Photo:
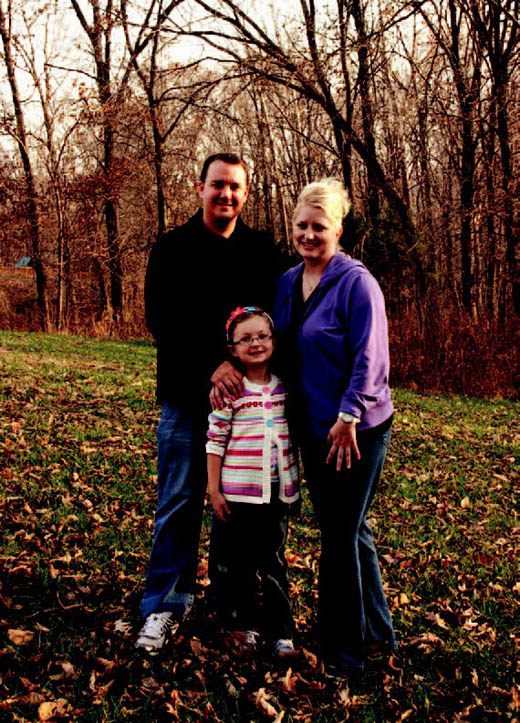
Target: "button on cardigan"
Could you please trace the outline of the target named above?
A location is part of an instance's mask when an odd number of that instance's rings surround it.
[[[223,457],[221,476],[222,493],[228,501],[258,504],[269,503],[271,496],[271,448],[274,444],[277,450],[280,484],[280,500],[289,503],[299,498],[298,467],[290,440],[285,412],[286,392],[282,382],[273,374],[268,385],[255,384],[244,378],[245,389],[238,399],[229,402],[225,409],[213,411],[209,416],[206,451]]]

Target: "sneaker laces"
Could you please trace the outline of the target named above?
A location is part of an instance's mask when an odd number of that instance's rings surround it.
[[[140,638],[144,637],[152,639],[160,638],[172,625],[172,613],[168,611],[150,614],[146,619],[139,636]]]

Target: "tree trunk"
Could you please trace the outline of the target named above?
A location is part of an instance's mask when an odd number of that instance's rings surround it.
[[[352,0],[352,10],[358,38],[358,58],[359,64],[358,81],[361,104],[362,125],[364,142],[369,155],[376,157],[376,146],[375,142],[373,104],[370,89],[369,47],[364,16],[360,0]],[[379,186],[371,166],[367,166],[367,193],[368,213],[370,224],[373,229],[377,227],[380,215]]]
[[[504,73],[495,74],[495,92],[497,100],[497,123],[502,173],[502,187],[504,202],[504,230],[506,241],[506,258],[511,284],[513,309],[516,314],[520,314],[520,232],[518,220],[515,216],[513,206],[514,193],[518,191],[518,187],[514,190],[512,181],[513,177],[512,169],[510,136],[508,123],[506,89],[507,82]]]
[[[121,255],[118,229],[114,170],[114,137],[115,133],[113,124],[114,102],[111,85],[111,33],[114,21],[112,0],[107,0],[105,11],[101,12],[99,0],[90,0],[94,21],[89,25],[77,1],[71,0],[75,12],[92,45],[96,72],[96,80],[102,113],[103,145],[103,181],[105,225],[107,236],[107,245],[109,260],[110,286],[110,297],[113,322],[117,324],[121,320],[123,300]]]
[[[40,251],[40,234],[36,187],[28,150],[25,123],[15,73],[15,63],[12,55],[11,38],[7,27],[6,18],[2,7],[0,5],[0,34],[2,38],[4,53],[4,58],[16,119],[16,139],[22,162],[27,196],[27,213],[30,231],[32,263],[35,273],[40,324],[43,331],[48,331],[50,327],[47,293],[47,279]]]
[[[284,195],[282,191],[280,175],[278,169],[278,164],[275,154],[275,150],[273,138],[273,133],[268,110],[262,98],[261,99],[261,106],[266,128],[270,152],[272,174],[276,190],[277,202],[280,215],[280,222],[281,230],[284,240],[285,247],[289,249],[291,245],[291,239]]]

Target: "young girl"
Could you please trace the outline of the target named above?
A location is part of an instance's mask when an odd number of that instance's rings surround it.
[[[212,554],[216,560],[214,584],[222,615],[227,625],[246,632],[244,648],[255,649],[259,630],[273,642],[275,654],[282,657],[294,652],[292,637],[294,627],[288,593],[284,549],[287,538],[289,504],[299,498],[298,469],[291,445],[285,413],[286,392],[280,380],[269,372],[268,365],[275,345],[273,323],[269,315],[257,307],[238,307],[232,314],[226,325],[227,340],[231,353],[239,359],[245,369],[244,390],[239,398],[228,402],[226,408],[210,413],[207,445],[208,491],[215,515],[212,533]],[[262,606],[257,599],[258,574],[261,580]]]

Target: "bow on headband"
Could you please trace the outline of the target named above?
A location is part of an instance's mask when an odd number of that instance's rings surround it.
[[[236,317],[248,312],[260,312],[259,308],[252,306],[245,307],[237,307],[232,311],[230,316],[226,323],[225,327],[226,333],[227,333],[232,322]]]

